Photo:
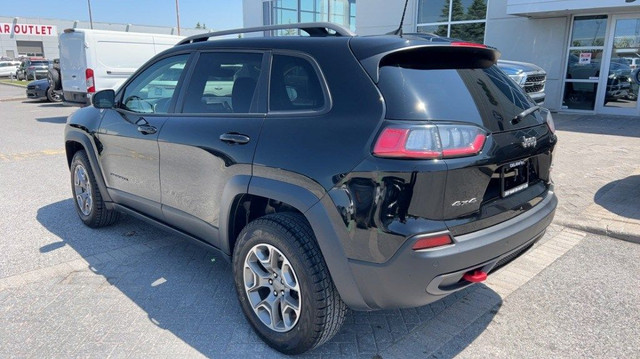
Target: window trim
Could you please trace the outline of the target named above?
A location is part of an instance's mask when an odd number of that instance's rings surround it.
[[[320,115],[328,113],[333,108],[333,100],[328,87],[328,83],[317,61],[309,54],[297,51],[287,50],[273,50],[270,54],[267,89],[267,116],[299,116]],[[315,72],[323,94],[324,100],[324,106],[316,110],[270,110],[271,96],[271,82],[273,67],[273,55],[281,55],[301,58],[310,63]]]
[[[206,49],[195,51],[192,60],[192,64],[187,72],[189,81],[183,85],[177,99],[174,113],[182,117],[264,117],[266,112],[266,104],[261,99],[261,95],[268,81],[267,75],[269,71],[270,65],[268,61],[269,57],[269,51],[261,50],[235,49],[231,48],[226,48],[222,49]],[[251,107],[256,106],[256,112],[238,113],[184,113],[183,110],[185,102],[187,88],[191,81],[197,64],[201,54],[207,54],[209,53],[253,53],[262,55],[262,69],[256,85],[254,96]]]
[[[192,66],[194,55],[193,51],[179,51],[150,59],[128,79],[123,84],[116,93],[114,110],[129,115],[139,115],[145,117],[165,117],[174,113],[175,113],[175,107],[183,86],[186,74],[187,74]],[[182,72],[171,99],[167,113],[143,113],[130,111],[122,107],[122,98],[126,90],[132,82],[136,79],[145,71],[150,67],[162,60],[181,55],[187,55],[187,60],[185,64],[185,68]]]

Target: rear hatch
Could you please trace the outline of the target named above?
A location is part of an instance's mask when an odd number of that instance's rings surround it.
[[[60,57],[60,68],[63,90],[66,92],[86,93],[87,89],[86,72],[87,67],[84,36],[84,32],[69,31],[61,34],[59,39]]]
[[[445,164],[446,176],[443,193],[430,196],[430,201],[438,201],[439,211],[427,211],[420,213],[422,205],[413,203],[408,207],[419,217],[445,221],[453,235],[458,235],[476,231],[506,220],[526,211],[542,200],[549,187],[552,152],[556,139],[550,128],[546,110],[533,110],[534,105],[520,87],[494,65],[499,53],[492,49],[476,47],[472,44],[444,45],[410,46],[363,58],[361,62],[377,84],[385,100],[386,114],[384,123],[374,142],[374,156],[405,161],[408,169],[421,171],[421,161],[439,161]],[[401,150],[392,143],[398,138],[403,137],[405,142]],[[359,50],[356,44],[353,48],[356,56],[368,52]]]

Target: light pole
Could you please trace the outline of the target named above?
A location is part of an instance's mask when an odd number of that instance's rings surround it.
[[[90,22],[90,28],[93,29],[92,13],[91,9],[91,5],[90,0],[86,0],[88,1],[88,7]]]
[[[177,26],[177,32],[180,37],[180,23],[179,6],[179,0],[175,0],[176,8]]]

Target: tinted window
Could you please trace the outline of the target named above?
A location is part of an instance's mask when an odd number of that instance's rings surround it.
[[[215,52],[211,53],[201,53],[188,86],[182,112],[187,113],[246,113],[253,112],[251,106],[259,77],[261,72],[262,54],[252,53],[232,53]]]
[[[319,110],[323,108],[325,104],[324,95],[316,72],[310,62],[303,58],[283,55],[274,55],[273,59],[270,86],[270,105],[269,107],[271,111],[298,111]]]
[[[413,120],[460,121],[476,123],[494,132],[526,127],[538,124],[543,121],[539,114],[534,113],[515,125],[510,122],[516,115],[534,105],[516,84],[495,66],[484,69],[432,69],[410,68],[398,65],[392,66],[381,66],[379,85],[385,99],[387,107],[386,117],[390,119]]]
[[[163,59],[150,66],[141,73],[129,84],[125,90],[121,106],[125,109],[133,112],[146,113],[168,113],[169,104],[177,86],[180,75],[184,69],[189,55],[185,54]]]

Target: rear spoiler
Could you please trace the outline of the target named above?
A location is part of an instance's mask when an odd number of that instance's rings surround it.
[[[478,44],[458,42],[451,43],[420,45],[400,48],[368,57],[360,61],[363,66],[375,83],[379,82],[379,68],[383,66],[396,65],[419,69],[460,69],[487,68],[497,63],[500,56],[500,52],[494,48]]]

